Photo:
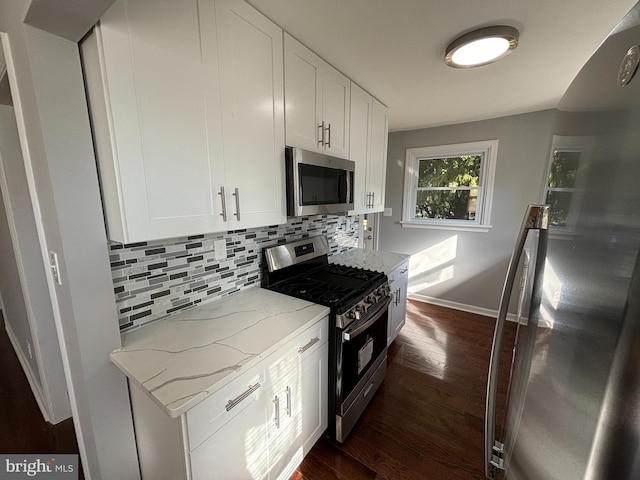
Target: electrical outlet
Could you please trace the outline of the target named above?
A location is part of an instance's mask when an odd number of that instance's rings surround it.
[[[57,254],[53,251],[49,251],[49,258],[50,266],[54,279],[58,285],[62,285],[61,277],[59,267]]]
[[[383,216],[392,216],[392,207],[387,207],[384,209]]]
[[[218,260],[223,260],[227,258],[226,240],[222,239],[214,241],[214,251],[215,259]]]

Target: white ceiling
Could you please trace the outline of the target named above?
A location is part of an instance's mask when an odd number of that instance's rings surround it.
[[[556,107],[563,93],[586,61],[608,34],[636,2],[632,0],[289,0],[247,0],[255,7],[342,72],[390,107],[390,131],[397,131],[472,121]],[[520,30],[520,45],[515,52],[496,64],[464,70],[447,67],[443,61],[445,47],[456,37],[475,28],[497,24],[511,25]]]

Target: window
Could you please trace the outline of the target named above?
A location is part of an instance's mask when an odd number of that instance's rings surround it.
[[[558,233],[571,233],[582,201],[582,184],[585,172],[591,152],[591,141],[589,137],[574,137],[554,136],[553,146],[547,171],[543,202],[550,205],[550,216],[549,221],[551,229]]]
[[[402,226],[407,227],[419,227],[480,230],[487,231],[490,226],[490,211],[498,141],[491,140],[479,142],[407,149],[405,167],[404,204]]]

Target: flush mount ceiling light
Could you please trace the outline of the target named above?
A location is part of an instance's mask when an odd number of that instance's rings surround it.
[[[519,33],[517,29],[507,26],[493,26],[476,30],[468,33],[457,38],[447,47],[445,57],[445,63],[451,67],[460,68],[470,68],[484,65],[495,62],[503,58],[509,54],[517,47],[518,43]]]

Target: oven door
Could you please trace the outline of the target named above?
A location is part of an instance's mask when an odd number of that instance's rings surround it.
[[[362,380],[366,378],[369,371],[379,357],[386,352],[387,340],[388,306],[391,298],[387,297],[384,301],[380,302],[375,310],[370,314],[341,331],[341,340],[339,348],[338,369],[338,403],[341,408],[343,401],[349,398],[357,389]]]

